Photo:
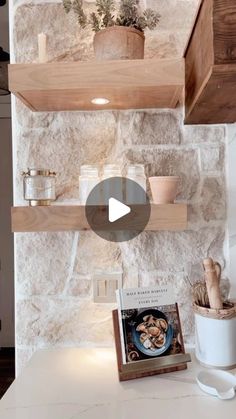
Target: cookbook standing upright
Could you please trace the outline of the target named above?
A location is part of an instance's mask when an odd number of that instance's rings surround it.
[[[113,312],[113,318],[117,356],[119,379],[121,381],[174,371],[182,370],[187,368],[187,363],[191,360],[190,355],[185,353],[178,307],[173,294],[171,287],[167,286],[160,287],[129,289],[121,289],[117,290],[117,296],[118,310]]]

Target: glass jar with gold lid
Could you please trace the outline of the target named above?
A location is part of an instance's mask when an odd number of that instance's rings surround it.
[[[50,205],[52,201],[56,200],[56,173],[48,169],[28,169],[28,172],[23,172],[24,180],[24,199],[29,201],[29,205],[34,206],[45,206]]]

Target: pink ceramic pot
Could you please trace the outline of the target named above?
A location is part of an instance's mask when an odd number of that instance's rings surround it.
[[[174,203],[177,194],[178,186],[180,178],[177,176],[159,176],[155,177],[150,177],[149,179],[153,200],[154,204],[167,204]]]

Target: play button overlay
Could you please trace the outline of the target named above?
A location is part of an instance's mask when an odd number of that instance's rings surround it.
[[[91,229],[99,236],[107,241],[118,242],[122,242],[131,240],[144,231],[150,217],[151,208],[148,196],[143,188],[137,183],[128,178],[118,177],[115,177],[106,179],[95,186],[89,195],[86,203],[85,210],[87,221]]]
[[[131,212],[131,208],[114,198],[110,198],[109,201],[109,217],[108,215],[109,222],[113,223],[114,222],[125,216]]]

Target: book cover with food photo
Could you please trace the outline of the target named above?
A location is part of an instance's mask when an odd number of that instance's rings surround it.
[[[173,289],[169,286],[162,286],[153,288],[121,289],[117,290],[118,314],[123,365],[126,364],[162,356],[181,354],[185,353],[181,329],[178,307],[173,293]]]

